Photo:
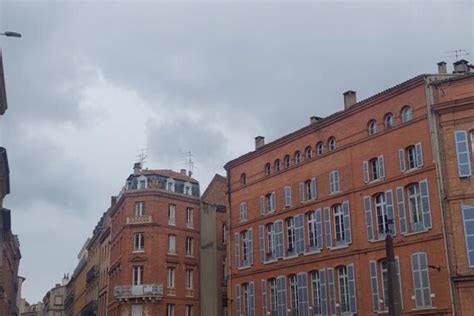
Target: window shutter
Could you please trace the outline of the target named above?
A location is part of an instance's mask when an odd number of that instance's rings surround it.
[[[253,263],[253,229],[251,228],[249,228],[247,232],[248,236],[247,241],[247,248],[249,252],[248,255],[248,265],[252,265]]]
[[[305,199],[304,192],[304,182],[300,182],[299,184],[300,194],[300,202],[303,203]]]
[[[317,247],[320,251],[323,247],[323,243],[322,228],[322,218],[321,209],[317,209],[315,212],[316,220],[316,229]]]
[[[317,178],[312,178],[311,181],[311,197],[312,199],[316,199],[317,198],[316,179]]]
[[[392,223],[388,225],[391,233],[392,235],[396,235],[396,229],[394,215],[393,197],[393,193],[392,190],[387,190],[385,193],[386,208],[387,214],[387,218],[392,221]]]
[[[423,223],[424,229],[428,229],[432,227],[431,218],[431,214],[429,196],[428,181],[425,179],[419,183],[420,185],[421,198],[421,202],[423,218]]]
[[[285,186],[284,189],[284,195],[285,207],[291,207],[292,203],[291,198],[291,187],[289,186]]]
[[[250,310],[249,316],[255,316],[255,289],[254,282],[250,282],[249,285],[249,312]]]
[[[277,210],[276,209],[276,197],[275,192],[272,192],[270,196],[270,209],[273,211]]]
[[[264,279],[261,280],[261,285],[262,303],[262,315],[267,315],[267,291],[266,293],[267,285],[267,281]]]
[[[284,276],[279,276],[277,279],[277,316],[286,316],[287,314],[287,310],[286,283],[286,277]]]
[[[327,294],[326,275],[326,269],[324,268],[319,270],[320,285],[321,305],[321,314],[323,315],[327,315]]]
[[[343,215],[343,219],[345,231],[345,242],[346,244],[350,244],[352,242],[351,233],[351,227],[350,214],[349,203],[350,202],[346,201],[342,203]]]
[[[329,268],[327,269],[328,275],[329,297],[329,303],[330,309],[329,307],[330,313],[328,314],[336,314],[336,302],[335,293],[334,274],[334,270],[333,268]]]
[[[324,207],[324,215],[325,229],[326,247],[328,248],[332,247],[331,229],[330,212],[330,208],[326,207],[325,209]]]
[[[274,225],[275,226],[276,252],[276,258],[282,258],[283,256],[283,221],[281,220],[277,221],[276,221]]]
[[[377,159],[377,164],[380,178],[384,178],[385,176],[384,163],[384,159],[383,155],[379,155]]]
[[[369,260],[369,267],[371,284],[372,302],[373,307],[373,311],[375,312],[379,311],[380,307],[379,306],[379,294],[378,290],[377,269],[377,262],[373,260]]]
[[[403,294],[401,281],[400,268],[400,264],[399,257],[395,257],[396,263],[396,272],[399,286],[400,296],[401,306],[403,310]]]
[[[260,196],[260,211],[262,215],[265,214],[265,196]]]
[[[235,233],[235,264],[238,269],[240,266],[240,237],[239,233]]]
[[[365,183],[368,183],[369,181],[369,172],[368,161],[363,161],[363,178]]]
[[[469,153],[469,149],[467,137],[467,131],[457,130],[455,133],[456,152],[457,154],[458,169],[459,177],[468,177],[472,175],[471,165]]]
[[[351,264],[347,265],[348,278],[349,296],[349,300],[350,310],[352,313],[356,313],[357,311],[356,296],[355,273],[354,264]]]
[[[465,238],[466,244],[466,252],[468,260],[468,264],[470,268],[474,267],[474,242],[469,242],[469,240],[474,240],[474,206],[462,205],[462,212],[464,227]]]
[[[399,149],[399,155],[400,167],[400,171],[403,172],[406,170],[405,161],[405,153],[404,149]]]
[[[399,218],[400,227],[400,231],[402,234],[407,233],[406,216],[404,200],[404,188],[402,187],[397,187],[396,192],[397,198],[397,202]]]
[[[421,142],[420,142],[415,145],[416,157],[416,163],[417,167],[422,167],[423,165],[423,159],[422,146]]]
[[[335,189],[334,184],[335,186],[334,179],[334,171],[331,171],[329,175],[330,185],[330,191],[331,193],[335,192]]]
[[[417,308],[427,307],[431,307],[431,295],[429,281],[426,253],[422,252],[412,254],[411,258],[412,264],[413,281],[414,285],[415,299],[415,303]]]
[[[334,180],[335,184],[335,192],[339,192],[340,190],[339,172],[337,171],[334,172],[335,182]]]
[[[302,272],[297,274],[298,296],[298,312],[297,316],[308,316],[308,289],[307,276],[306,272]]]
[[[265,260],[265,232],[264,227],[263,225],[259,225],[259,248],[260,258],[260,262],[264,262]]]
[[[372,217],[371,202],[371,198],[370,196],[366,196],[363,198],[364,202],[365,218],[366,223],[367,235],[369,241],[373,240],[374,238],[373,224]]]
[[[295,244],[296,252],[297,254],[304,253],[304,214],[300,214],[294,217],[295,223]]]
[[[240,285],[236,285],[236,297],[235,302],[236,312],[236,316],[240,316],[241,314],[241,306],[240,293],[240,289],[241,289]]]

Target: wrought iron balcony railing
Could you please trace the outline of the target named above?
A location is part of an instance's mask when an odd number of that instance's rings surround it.
[[[116,300],[122,301],[126,301],[130,299],[139,299],[160,300],[163,296],[163,284],[143,284],[141,285],[127,285],[115,286],[114,291],[114,296]]]

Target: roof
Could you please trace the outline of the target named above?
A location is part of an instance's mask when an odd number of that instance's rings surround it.
[[[187,175],[184,175],[178,172],[176,172],[170,169],[158,169],[152,170],[144,169],[140,171],[140,175],[158,175],[166,177],[170,177],[179,180],[197,183],[199,183],[197,180]]]
[[[0,49],[0,115],[3,115],[5,112],[7,108],[6,90],[5,85],[4,75],[3,64],[2,53]]]
[[[0,147],[0,197],[3,197],[2,198],[6,195],[10,193],[10,186],[9,167],[7,153],[6,149],[4,147]]]

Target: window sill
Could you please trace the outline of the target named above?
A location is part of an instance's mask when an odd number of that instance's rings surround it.
[[[328,247],[329,250],[337,250],[347,248],[349,247],[349,244],[343,244],[345,245],[341,245],[332,247]]]
[[[240,270],[245,270],[251,268],[251,265],[246,265],[248,266],[238,267],[237,270],[242,271]]]
[[[298,257],[299,255],[297,254],[292,255],[283,257],[283,260],[290,260]]]
[[[429,231],[429,229],[423,229],[413,232],[402,234],[402,235],[407,237],[409,236],[425,233]]]
[[[278,258],[269,260],[263,262],[263,264],[269,264],[274,263],[278,261]]]
[[[413,311],[422,311],[426,310],[437,309],[437,307],[430,306],[428,307],[419,307],[411,309]]]
[[[416,167],[408,169],[402,172],[404,174],[405,174],[418,171],[419,170],[423,167],[421,165],[420,167]]]
[[[167,255],[176,256],[177,256],[177,253],[175,252],[168,252]]]
[[[133,250],[132,253],[143,253],[146,251],[143,249],[139,249],[141,250]]]
[[[336,195],[341,193],[343,191],[339,190],[338,191],[330,192],[330,195]]]
[[[305,256],[310,255],[321,253],[321,249],[316,249],[318,250],[313,250],[305,252],[304,254]]]
[[[381,177],[381,178],[374,179],[367,182],[365,183],[369,185],[372,184],[373,184],[384,181],[385,179],[385,177]]]

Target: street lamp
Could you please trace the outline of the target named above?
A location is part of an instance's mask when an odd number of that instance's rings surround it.
[[[3,32],[5,33],[0,33],[0,35],[3,35],[7,37],[15,37],[20,38],[23,36],[20,33],[8,31]]]

